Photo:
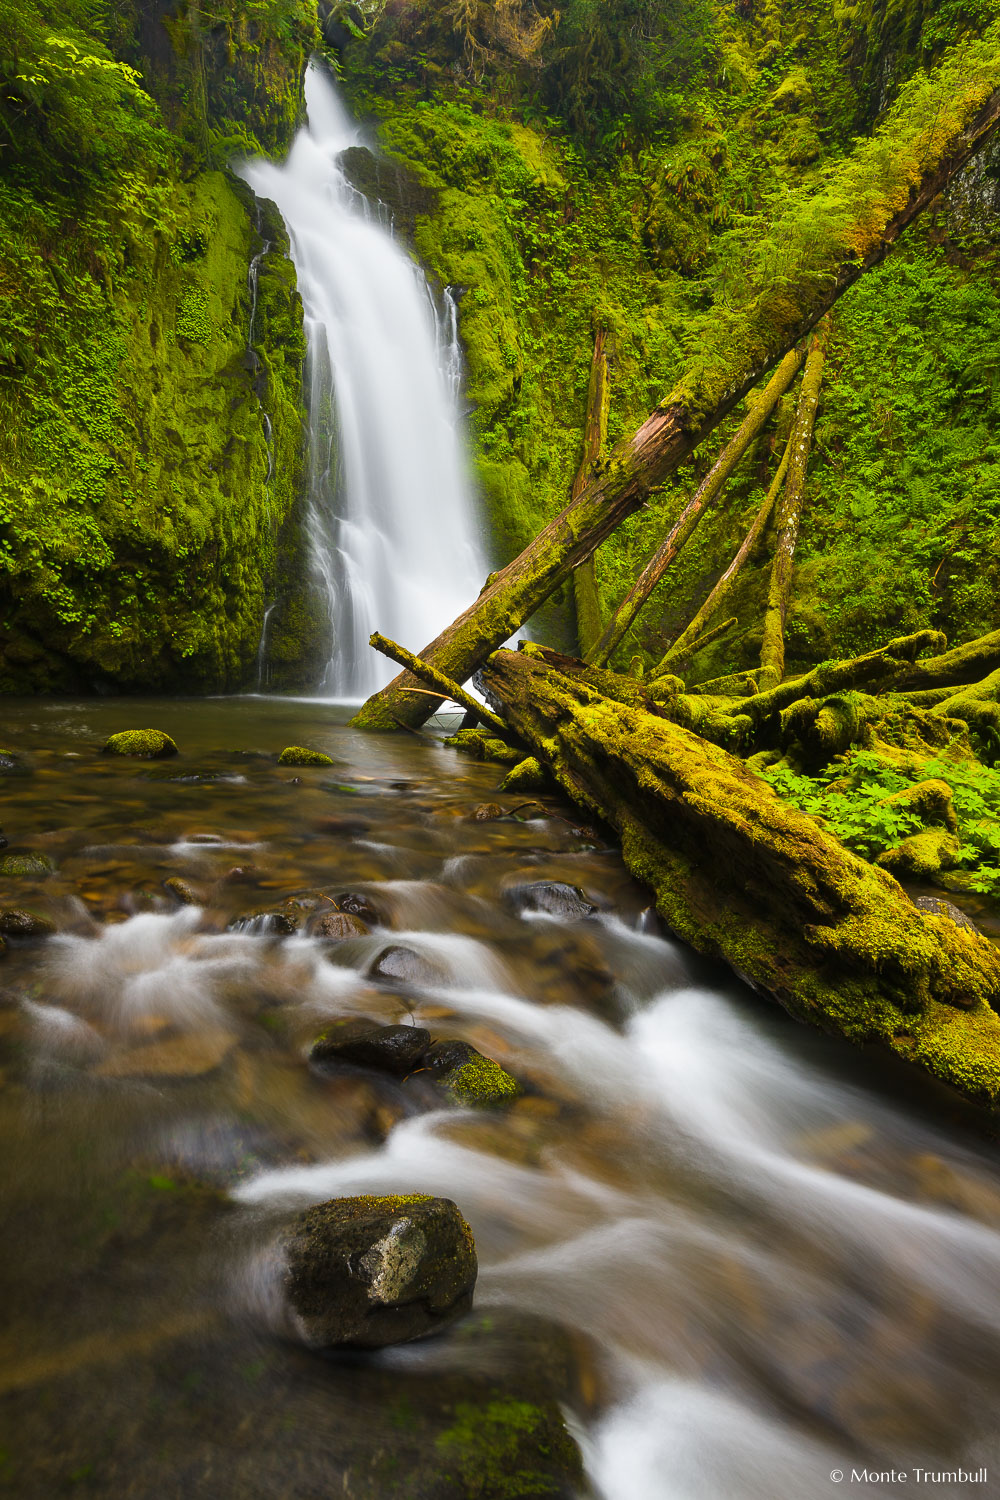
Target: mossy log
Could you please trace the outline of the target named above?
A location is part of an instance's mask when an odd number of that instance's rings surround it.
[[[824,320],[812,340],[805,368],[791,441],[791,452],[784,492],[778,511],[776,540],[764,621],[759,685],[763,688],[776,686],[783,679],[785,666],[785,619],[791,595],[794,557],[800,525],[808,463],[823,374],[828,323]]]
[[[953,48],[935,70],[903,88],[879,131],[831,171],[814,194],[792,204],[772,233],[788,252],[782,276],[764,275],[742,307],[730,313],[719,309],[702,345],[670,392],[633,435],[618,444],[580,495],[549,523],[519,556],[503,568],[468,609],[419,654],[456,681],[465,682],[653,491],[788,352],[808,334],[847,289],[881,260],[910,223],[934,200],[1000,125],[1000,58],[993,35]],[[404,693],[415,682],[404,673],[364,704],[352,722],[356,727],[385,730],[422,723],[433,711],[433,701]]]
[[[599,328],[595,335],[588,392],[582,459],[571,490],[571,502],[577,500],[590,480],[601,457],[606,443],[610,396],[608,380],[607,337],[605,330]],[[591,649],[601,635],[602,621],[594,558],[593,553],[574,571],[573,578],[579,648],[584,654]]]
[[[1000,629],[930,658],[917,662],[900,683],[900,690],[907,693],[973,684],[1000,668]]]
[[[699,952],[725,960],[738,974],[797,1018],[858,1043],[878,1042],[980,1103],[1000,1108],[1000,1019],[991,1006],[1000,1003],[1000,953],[980,934],[961,928],[949,918],[920,912],[890,875],[851,853],[809,817],[781,802],[771,787],[734,757],[672,722],[605,696],[579,677],[556,670],[533,654],[498,651],[481,676],[485,690],[521,738],[548,764],[572,800],[616,829],[629,870],[655,892],[657,909],[672,930]]]
[[[630,628],[645,603],[696,528],[703,514],[717,499],[750,446],[759,435],[780,400],[790,387],[802,363],[802,352],[793,349],[785,356],[776,372],[751,407],[736,433],[724,449],[656,550],[641,571],[632,588],[618,606],[603,633],[585,658],[597,665],[604,665]]]
[[[502,737],[508,732],[505,723],[457,683],[452,682],[446,675],[380,633],[375,631],[370,638],[370,646],[398,664],[404,666],[411,675],[428,684],[430,688],[441,695],[437,702],[449,699],[464,708],[466,712],[484,726],[492,729]]]

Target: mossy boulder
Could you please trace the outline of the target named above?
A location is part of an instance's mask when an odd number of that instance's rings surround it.
[[[581,1455],[566,1426],[556,1401],[536,1403],[500,1395],[484,1403],[462,1402],[456,1407],[454,1423],[437,1437],[435,1445],[442,1460],[445,1478],[461,1487],[455,1492],[468,1496],[522,1497],[526,1500],[575,1500],[586,1491]]]
[[[959,860],[961,849],[959,839],[945,828],[931,828],[905,839],[879,856],[877,863],[900,878],[927,879],[942,871],[954,868]]]
[[[292,766],[307,766],[329,767],[335,764],[333,759],[325,753],[301,746],[289,746],[282,750],[278,759],[279,765]]]
[[[520,1084],[496,1062],[480,1053],[476,1048],[463,1041],[452,1040],[435,1043],[424,1055],[424,1065],[452,1103],[463,1107],[490,1109],[510,1104],[523,1093]]]
[[[285,1293],[289,1307],[306,1342],[314,1348],[352,1347],[373,1349],[413,1340],[434,1333],[470,1311],[478,1268],[473,1232],[452,1200],[424,1195],[398,1196],[365,1196],[328,1201],[303,1212],[281,1236]]]
[[[56,866],[47,855],[31,852],[22,854],[6,855],[0,858],[0,876],[19,878],[46,878],[54,872]]]
[[[103,747],[105,753],[117,756],[145,759],[163,759],[178,755],[178,747],[172,738],[164,732],[156,729],[125,730],[110,736]]]

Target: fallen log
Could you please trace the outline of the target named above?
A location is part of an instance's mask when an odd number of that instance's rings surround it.
[[[690,622],[669,647],[652,673],[656,677],[669,670],[672,663],[700,648],[704,641],[699,639],[703,634],[706,623],[727,598],[744,564],[755,548],[767,524],[786,476],[792,452],[792,438],[790,437],[774,478],[743,542],[729,566],[724,572]]]
[[[775,407],[791,385],[801,365],[802,353],[793,349],[783,359],[778,369],[675,522],[664,539],[639,574],[632,588],[618,606],[603,633],[585,659],[597,665],[605,665],[619,643],[628,631],[645,603],[696,528],[703,514],[720,496],[726,484],[753,441],[759,436]]]
[[[616,829],[629,870],[655,892],[657,909],[671,929],[699,952],[725,960],[741,977],[797,1018],[858,1043],[878,1042],[978,1102],[1000,1108],[1000,1018],[990,1006],[1000,1003],[1000,954],[981,934],[961,928],[948,917],[919,912],[892,876],[856,857],[806,815],[782,803],[771,787],[730,754],[665,719],[606,697],[581,678],[555,669],[533,654],[498,651],[482,674],[483,688],[523,741],[547,764],[572,800]]]
[[[905,692],[930,690],[976,683],[1000,667],[1000,630],[996,630],[969,642],[917,663],[900,684],[900,690]]]
[[[795,201],[772,231],[771,239],[788,256],[780,274],[762,267],[755,295],[731,315],[722,310],[678,382],[633,436],[618,444],[580,495],[489,583],[477,600],[420,654],[454,680],[465,682],[594,550],[698,445],[728,412],[812,329],[851,285],[881,260],[899,236],[991,136],[1000,122],[1000,50],[993,30],[986,37],[954,47],[933,71],[905,84],[880,130],[835,167],[813,194]],[[404,674],[368,701],[351,722],[358,728],[389,729],[398,717],[416,725],[431,715],[430,701],[400,691],[416,684]]]
[[[607,336],[605,330],[599,328],[595,335],[586,409],[583,456],[571,490],[571,501],[577,500],[591,478],[603,452],[606,441],[610,399],[606,346]],[[601,635],[602,625],[600,602],[596,579],[595,558],[593,553],[574,570],[573,579],[579,647],[583,655],[592,648]]]
[[[370,638],[370,646],[405,668],[410,674],[429,684],[433,692],[425,695],[420,689],[410,688],[405,690],[434,698],[437,705],[448,698],[458,704],[480,723],[492,729],[499,735],[507,735],[509,731],[506,723],[470,694],[460,685],[451,681],[446,675],[414,655],[399,644],[375,631]]]
[[[783,679],[785,664],[785,621],[791,594],[794,555],[800,526],[808,464],[825,360],[825,347],[828,325],[824,320],[814,335],[807,358],[791,441],[791,454],[785,486],[777,517],[777,535],[764,622],[759,685],[763,690],[775,686]]]

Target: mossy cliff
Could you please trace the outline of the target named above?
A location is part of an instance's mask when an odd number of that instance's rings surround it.
[[[498,557],[506,561],[566,502],[580,457],[594,331],[606,329],[611,357],[609,443],[636,428],[721,312],[740,304],[752,272],[780,282],[785,247],[768,233],[790,193],[819,187],[855,134],[867,132],[909,77],[957,41],[982,33],[996,17],[995,4],[860,3],[856,5],[671,6],[670,0],[550,6],[442,5],[386,6],[363,37],[343,26],[335,55],[356,110],[375,118],[382,147],[409,171],[414,188],[402,217],[425,264],[439,281],[458,287],[474,451]],[[788,632],[789,665],[803,666],[931,623],[959,640],[996,623],[995,561],[1000,502],[991,440],[1000,295],[996,263],[997,156],[988,151],[879,269],[846,296],[836,310]],[[777,462],[773,427],[749,452],[719,513],[709,516],[647,607],[620,660],[639,650],[647,661],[689,619],[741,540]],[[619,599],[743,413],[739,411],[684,471],[598,551],[597,577],[605,612]],[[740,628],[697,659],[694,678],[756,663],[768,559],[766,546],[742,576],[732,607]],[[576,627],[568,589],[535,625],[545,639],[568,649]]]
[[[233,148],[281,150],[300,112],[302,71],[316,21],[298,0],[268,0],[249,23],[235,7],[208,23],[196,8],[119,7],[105,18],[93,7],[0,6],[0,69],[4,77],[4,166],[0,206],[0,692],[29,692],[101,686],[215,689],[252,682],[264,608],[287,553],[298,545],[294,527],[303,449],[301,308],[281,222],[223,169]],[[251,267],[267,239],[272,247],[259,262],[251,351]]]

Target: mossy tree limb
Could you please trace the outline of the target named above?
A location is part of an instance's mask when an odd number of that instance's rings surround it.
[[[444,700],[449,699],[458,704],[483,725],[504,736],[509,733],[505,722],[492,712],[458,684],[454,683],[443,673],[414,655],[399,644],[376,632],[370,637],[369,643],[373,648],[405,668],[410,674],[424,682],[433,690],[431,713],[435,712]]]
[[[501,570],[473,604],[420,653],[456,681],[466,681],[594,550],[686,458],[729,411],[819,322],[844,292],[884,257],[894,242],[992,135],[1000,122],[1000,54],[994,29],[983,38],[953,48],[937,68],[905,85],[880,130],[829,173],[816,193],[793,203],[773,232],[788,254],[782,276],[763,276],[757,294],[731,314],[720,310],[700,350],[668,395],[632,436],[617,445],[590,484],[513,561]],[[417,725],[430,714],[429,704],[402,690],[415,684],[402,675],[366,703],[352,721],[357,728],[391,729],[401,722]]]
[[[915,663],[900,685],[901,691],[930,691],[935,689],[956,687],[977,682],[1000,667],[1000,630],[996,630],[935,656]]]
[[[916,909],[894,879],[854,855],[810,818],[787,805],[738,759],[668,720],[604,696],[588,681],[554,669],[536,655],[499,651],[482,675],[485,688],[519,735],[548,764],[570,797],[617,829],[629,870],[655,891],[657,908],[674,932],[702,953],[724,959],[743,977],[798,1018],[859,1043],[878,1041],[978,1101],[1000,1106],[1000,1019],[991,1007],[1000,1003],[1000,955],[983,936]]]
[[[787,476],[777,519],[777,534],[764,623],[759,684],[764,688],[776,686],[783,679],[785,658],[784,627],[791,591],[794,557],[801,517],[808,462],[822,381],[828,324],[824,321],[812,339],[803,378],[791,441]]]
[[[571,502],[577,500],[591,478],[603,452],[606,441],[610,396],[608,377],[607,333],[600,327],[595,334],[587,401],[582,460],[571,489]],[[574,571],[573,578],[579,648],[584,655],[596,642],[602,631],[600,601],[597,587],[594,555],[592,554]]]
[[[770,518],[787,473],[793,449],[793,437],[790,437],[775,476],[748,532],[733,560],[717,582],[701,607],[664,654],[652,675],[657,676],[670,670],[672,663],[707,643],[707,637],[715,634],[705,630],[708,621],[727,599],[744,564],[753,552]]]
[[[793,349],[783,359],[778,369],[675,522],[662,542],[644,566],[632,588],[619,605],[601,636],[585,658],[597,665],[604,665],[627,632],[652,592],[696,528],[703,514],[719,497],[732,474],[754,440],[758,437],[778,402],[790,386],[802,363],[802,353]]]

